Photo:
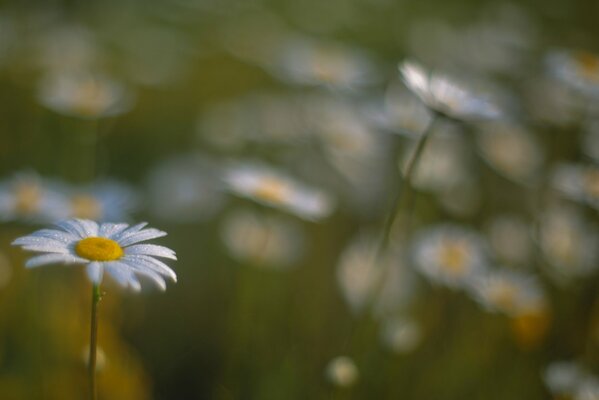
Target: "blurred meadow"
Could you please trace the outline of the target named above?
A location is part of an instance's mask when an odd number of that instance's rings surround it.
[[[140,293],[107,273],[102,280],[96,367],[99,400],[188,399],[353,399],[488,400],[523,399],[598,400],[599,391],[599,3],[591,0],[560,1],[254,0],[95,1],[56,0],[39,2],[0,1],[0,399],[88,399],[87,374],[90,320],[90,282],[82,265],[24,266],[32,254],[10,245],[15,239],[70,217],[133,224],[144,221],[168,234],[159,243],[177,252],[177,261],[167,260],[179,278],[162,291],[142,276]]]

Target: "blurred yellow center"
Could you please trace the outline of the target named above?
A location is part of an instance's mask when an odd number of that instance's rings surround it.
[[[75,110],[83,115],[94,116],[101,114],[109,101],[109,95],[103,86],[95,80],[91,79],[82,84],[73,95],[73,106]]]
[[[29,214],[37,210],[42,196],[40,187],[36,184],[24,183],[18,185],[15,190],[15,207],[17,211],[22,214]]]
[[[76,195],[71,198],[72,216],[79,218],[89,219],[93,220],[98,219],[101,215],[101,207],[99,202],[93,196],[85,195]]]
[[[463,243],[459,242],[449,242],[444,245],[441,250],[441,260],[442,264],[448,272],[454,275],[460,275],[464,272],[468,255],[468,251],[466,247]]]
[[[586,52],[578,52],[575,57],[584,75],[590,78],[599,79],[599,57],[593,54]]]
[[[74,248],[77,255],[83,258],[94,261],[112,261],[121,258],[124,253],[122,248],[116,241],[101,237],[89,237],[79,241]]]
[[[254,193],[256,197],[260,198],[260,199],[276,203],[282,202],[287,198],[289,190],[289,186],[284,182],[280,180],[272,178],[264,178],[256,188]]]

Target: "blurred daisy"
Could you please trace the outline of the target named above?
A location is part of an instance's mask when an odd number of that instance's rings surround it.
[[[504,262],[515,265],[525,265],[530,261],[533,253],[532,230],[532,226],[518,217],[513,215],[506,214],[494,217],[490,222],[487,229],[489,243],[494,253]]]
[[[474,231],[457,225],[448,224],[437,226],[424,230],[415,238],[413,246],[413,261],[416,268],[426,277],[433,282],[456,289],[466,287],[486,269],[487,265],[486,244],[480,235]]]
[[[479,133],[477,137],[477,142],[481,156],[496,172],[511,180],[521,183],[529,183],[537,177],[542,166],[544,157],[540,145],[533,135],[521,127],[502,123],[496,123],[485,126]]]
[[[585,373],[579,365],[573,362],[553,362],[545,370],[543,376],[544,382],[553,395],[570,395],[575,389],[578,383],[584,375]]]
[[[486,97],[472,93],[459,83],[446,76],[435,73],[430,73],[418,64],[412,61],[405,61],[398,66],[402,77],[407,87],[415,94],[432,110],[448,117],[460,120],[486,120],[499,118],[502,114],[498,107]]]
[[[225,244],[232,256],[241,261],[248,261],[253,264],[278,269],[288,268],[294,264],[301,255],[305,244],[305,236],[299,227],[283,219],[268,215],[260,215],[243,211],[238,211],[226,217],[222,224],[221,235]]]
[[[446,192],[458,187],[462,187],[475,179],[474,171],[467,142],[459,127],[450,123],[438,123],[433,129],[431,136],[422,153],[419,161],[414,170],[412,182],[413,186],[420,190],[438,193]],[[405,171],[405,166],[409,161],[417,143],[412,143],[405,151],[401,160],[401,169]]]
[[[557,165],[553,171],[552,178],[553,186],[565,196],[570,199],[590,206],[599,210],[599,166],[591,165],[561,163]]]
[[[369,112],[367,116],[377,128],[390,132],[402,135],[413,136],[417,136],[423,133],[432,121],[432,115],[430,110],[420,101],[420,99],[402,85],[395,83],[388,87],[385,95],[383,105],[375,104]]]
[[[545,298],[542,289],[536,280],[531,276],[512,271],[505,269],[487,272],[473,281],[470,290],[476,300],[485,308],[491,311],[501,312],[511,316],[515,316],[531,312],[531,310],[537,310],[545,307]]]
[[[400,318],[396,317],[385,320],[382,329],[381,337],[384,344],[392,351],[399,354],[405,354],[414,351],[420,343],[422,339],[422,331],[420,325],[414,320],[407,318]]]
[[[336,386],[343,387],[349,387],[355,384],[359,377],[359,372],[357,367],[353,360],[346,356],[340,356],[331,360],[326,367],[325,373],[330,382]]]
[[[166,232],[151,228],[145,228],[146,222],[131,226],[127,224],[101,223],[80,219],[71,219],[56,223],[57,229],[43,229],[15,240],[12,244],[20,246],[25,250],[42,253],[28,260],[24,266],[30,268],[58,263],[67,264],[85,264],[88,277],[96,286],[101,283],[105,271],[122,286],[138,291],[142,289],[137,276],[148,278],[162,290],[166,289],[165,277],[176,281],[176,273],[156,257],[166,258],[176,260],[175,254],[171,249],[157,245],[140,243],[148,240],[165,236]]]
[[[594,97],[599,96],[599,55],[585,51],[572,51],[562,50],[560,51],[554,51],[547,55],[546,61],[548,70],[550,75],[556,78],[578,92],[585,95],[589,95]]]
[[[594,272],[599,265],[599,232],[596,227],[574,208],[562,207],[554,207],[549,209],[541,216],[537,238],[541,250],[550,267],[550,271],[559,279],[585,276]]]
[[[101,221],[121,221],[130,219],[130,214],[138,208],[139,202],[139,198],[136,192],[133,188],[126,184],[114,181],[107,180],[80,187],[72,187],[68,189],[68,196],[69,208],[68,217]]]
[[[410,301],[415,293],[416,287],[414,278],[401,262],[401,256],[397,249],[388,249],[386,253],[377,257],[379,242],[376,237],[368,235],[360,235],[350,242],[342,253],[338,262],[336,273],[338,285],[344,298],[354,313],[359,313],[367,306],[372,304],[376,313],[383,315],[391,313],[405,307]],[[382,283],[381,279],[386,279]]]
[[[40,83],[37,97],[42,105],[60,114],[90,119],[119,115],[129,111],[133,104],[133,95],[129,90],[120,84],[104,76],[85,73],[57,73],[46,76]]]
[[[0,182],[0,220],[6,221],[13,220],[23,220],[29,222],[53,222],[58,219],[63,218],[67,204],[67,199],[62,193],[57,190],[57,185],[44,180],[36,174],[31,172],[16,173],[12,178]]]
[[[225,203],[224,188],[219,176],[220,171],[214,161],[200,154],[189,154],[167,159],[159,164],[151,170],[147,178],[148,194],[148,207],[151,214],[163,220],[179,223],[191,223],[208,219],[219,211]]]
[[[317,220],[328,216],[333,210],[333,201],[329,195],[322,191],[307,186],[268,166],[256,163],[248,163],[235,165],[225,173],[225,182],[230,190],[239,196],[251,199],[261,204],[285,210],[308,220]]]
[[[596,400],[599,395],[599,379],[593,375],[577,363],[572,361],[562,361],[560,362],[555,362],[549,365],[544,372],[543,376],[545,384],[553,395],[561,396],[575,400]]]
[[[314,86],[324,86],[339,89],[357,89],[371,84],[377,77],[374,65],[367,55],[362,51],[341,44],[298,38],[288,41],[279,57],[273,73],[292,83]]]

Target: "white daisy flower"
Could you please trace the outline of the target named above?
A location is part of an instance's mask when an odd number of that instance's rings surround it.
[[[330,382],[335,385],[341,387],[349,387],[355,384],[359,377],[359,372],[357,366],[351,358],[346,356],[339,356],[330,361],[326,368],[325,373]]]
[[[37,97],[42,105],[60,114],[82,118],[93,119],[103,117],[120,115],[130,110],[133,104],[133,96],[127,88],[109,78],[95,74],[70,72],[72,73],[56,73],[46,76],[40,83]]]
[[[568,395],[572,394],[586,373],[577,363],[570,361],[562,361],[560,362],[553,362],[546,368],[543,374],[543,378],[546,385],[552,394],[557,395]]]
[[[477,142],[482,158],[486,162],[497,172],[507,178],[519,183],[529,183],[538,177],[541,168],[543,164],[544,158],[541,146],[533,135],[522,127],[515,125],[500,123],[494,123],[486,126],[478,132]]]
[[[590,206],[599,210],[599,167],[589,164],[589,165],[561,163],[556,166],[554,170],[552,179],[554,187],[564,195],[570,199]]]
[[[554,51],[547,56],[546,61],[550,76],[551,75],[581,94],[595,97],[599,95],[599,55],[584,51],[565,51]]]
[[[65,196],[57,190],[57,185],[44,180],[36,174],[31,172],[17,173],[12,177],[0,183],[0,220],[4,221],[19,220],[30,222],[53,222],[64,217],[67,204],[67,200]]]
[[[297,226],[288,221],[269,215],[261,215],[243,211],[237,211],[226,218],[222,226],[221,235],[225,244],[232,256],[241,261],[248,261],[256,265],[263,267],[282,270],[291,268],[303,253],[305,238],[303,231]]]
[[[479,275],[486,270],[487,264],[486,244],[478,233],[469,229],[457,225],[447,224],[426,229],[419,234],[415,240],[413,250],[413,261],[416,268],[432,281],[455,289],[467,287]]]
[[[546,304],[545,296],[538,282],[531,276],[504,269],[497,271],[489,272],[473,281],[470,290],[476,300],[485,308],[491,311],[495,311],[502,312],[511,316],[516,316],[530,313],[535,310],[544,309]]]
[[[357,89],[368,85],[376,81],[378,77],[375,66],[365,52],[336,43],[317,41],[301,38],[290,39],[282,48],[282,52],[279,56],[278,62],[274,67],[275,74],[292,83],[314,86],[328,86],[338,89]]]
[[[166,258],[176,260],[176,255],[170,248],[152,244],[139,244],[140,242],[165,236],[166,232],[151,228],[144,228],[148,223],[142,223],[132,226],[122,223],[97,223],[90,220],[72,219],[56,223],[57,229],[41,229],[29,235],[17,239],[11,244],[20,246],[25,250],[43,253],[28,260],[24,266],[30,268],[56,263],[71,264],[85,264],[89,278],[94,284],[100,285],[105,271],[124,287],[129,287],[136,291],[142,290],[137,276],[146,277],[157,285],[162,291],[166,289],[165,277],[176,281],[176,273],[156,257]]]
[[[224,179],[230,190],[239,196],[251,199],[259,203],[288,211],[308,220],[317,220],[327,216],[333,211],[333,202],[330,196],[324,192],[307,186],[287,176],[272,168],[256,163],[240,164],[229,169],[225,175]]]
[[[536,239],[543,255],[547,261],[553,277],[561,280],[578,277],[588,276],[597,270],[599,257],[599,229],[578,210],[574,208],[554,206],[546,211],[540,220]]]
[[[131,213],[136,210],[139,204],[139,197],[133,188],[123,183],[109,180],[104,180],[87,186],[68,188],[68,195],[69,207],[68,218],[74,218],[89,219],[97,221],[116,221],[129,220]]]
[[[430,73],[418,64],[412,61],[405,61],[398,66],[405,84],[415,94],[432,110],[449,117],[461,120],[486,120],[499,118],[502,114],[498,107],[487,98],[482,95],[476,95],[457,82],[446,76],[435,73]]]

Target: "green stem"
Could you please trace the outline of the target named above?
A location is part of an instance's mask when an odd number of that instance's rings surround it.
[[[397,194],[392,204],[391,212],[388,215],[383,228],[383,234],[377,254],[378,257],[387,249],[391,235],[392,227],[394,226],[396,219],[400,212],[404,191],[410,206],[412,198],[413,190],[412,182],[414,171],[433,130],[436,121],[439,117],[434,113],[433,118],[427,128],[420,137],[417,143],[416,148],[412,154],[408,162]]]
[[[98,317],[98,304],[101,298],[100,286],[98,284],[94,284],[92,288],[92,297],[91,320],[90,345],[89,348],[89,363],[88,368],[90,391],[90,400],[97,400],[96,369],[97,339]]]

